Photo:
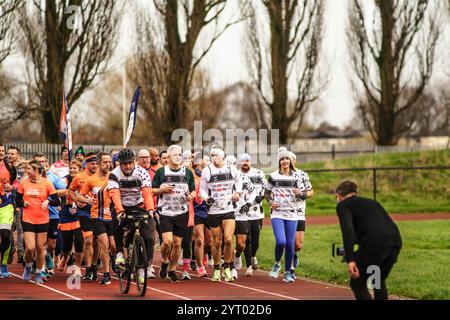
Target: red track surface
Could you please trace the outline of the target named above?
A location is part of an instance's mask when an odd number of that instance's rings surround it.
[[[21,278],[23,267],[15,263],[8,266],[13,276],[7,279],[0,279],[0,299],[41,299],[45,300],[58,299],[70,300],[75,299],[111,300],[126,299],[175,300],[275,300],[332,299],[336,300],[343,299],[353,299],[353,293],[347,288],[299,278],[293,285],[282,282],[282,275],[277,279],[269,278],[266,271],[255,271],[253,277],[246,277],[241,269],[238,279],[232,283],[221,282],[216,284],[208,278],[197,278],[195,272],[190,272],[193,280],[176,283],[171,283],[167,280],[155,279],[148,279],[148,290],[145,297],[138,297],[134,282],[131,286],[130,291],[126,296],[120,293],[117,278],[113,279],[111,285],[106,286],[91,282],[81,281],[81,289],[69,289],[66,284],[67,279],[69,275],[58,271],[54,277],[42,285],[24,282]],[[159,265],[160,256],[158,251],[158,259],[154,262]],[[207,275],[211,275],[210,268]],[[160,269],[155,267],[156,271]]]

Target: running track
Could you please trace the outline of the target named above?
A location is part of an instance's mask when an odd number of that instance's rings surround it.
[[[117,278],[113,278],[111,285],[103,286],[97,283],[81,281],[81,289],[69,289],[65,283],[69,275],[58,271],[55,276],[43,285],[39,285],[32,282],[26,283],[21,278],[23,266],[15,263],[8,266],[13,276],[7,279],[0,279],[0,300],[12,299],[16,300],[21,299],[32,300],[36,299],[45,300],[116,300],[137,299],[160,300],[312,300],[346,300],[353,299],[352,292],[347,288],[304,279],[299,279],[293,284],[282,283],[282,275],[277,279],[269,278],[266,271],[255,271],[253,277],[247,277],[243,274],[244,270],[240,270],[239,279],[232,283],[221,282],[216,284],[208,278],[197,278],[195,272],[190,272],[193,280],[176,283],[171,283],[167,280],[155,279],[149,279],[147,292],[145,297],[138,297],[133,281],[129,292],[126,296],[120,293]],[[155,263],[159,265],[160,257],[158,252]],[[208,267],[208,275],[211,275],[211,267]],[[177,269],[181,278],[181,269]],[[159,267],[155,267],[155,271],[159,271]]]

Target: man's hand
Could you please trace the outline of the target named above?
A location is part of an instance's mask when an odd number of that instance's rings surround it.
[[[87,204],[79,202],[76,203],[79,208],[83,208],[86,207]]]
[[[173,185],[164,185],[160,187],[159,190],[162,193],[173,193],[173,189],[176,187]]]
[[[149,210],[148,213],[151,219],[155,218],[154,217],[154,211],[153,210]]]
[[[303,191],[297,188],[295,188],[294,190],[293,188],[293,193],[294,193],[296,198],[302,200],[306,200],[307,196],[307,191]]]
[[[358,279],[360,277],[359,270],[357,266],[355,261],[350,261],[352,262],[348,262],[348,270],[349,274],[352,279]]]
[[[29,201],[24,201],[24,205],[22,206],[27,207],[31,204],[30,203]]]
[[[234,202],[238,202],[240,198],[240,194],[238,193],[234,193],[232,197],[232,201]]]
[[[117,213],[117,216],[116,217],[120,225],[124,216],[124,211],[120,211],[122,212]]]
[[[97,201],[96,198],[86,197],[86,201],[89,205],[93,206],[96,205]]]

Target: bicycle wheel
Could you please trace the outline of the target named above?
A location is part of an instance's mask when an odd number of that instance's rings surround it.
[[[147,268],[148,264],[147,260],[145,243],[141,236],[136,235],[133,244],[134,273],[134,277],[136,282],[138,294],[140,296],[144,296],[146,292],[147,286]],[[141,276],[141,278],[138,277]]]
[[[131,282],[131,273],[128,261],[127,261],[125,265],[118,266],[119,271],[118,275],[119,283],[120,290],[122,294],[127,294],[129,290]]]

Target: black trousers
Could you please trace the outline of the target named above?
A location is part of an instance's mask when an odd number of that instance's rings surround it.
[[[357,266],[359,270],[360,276],[358,279],[350,279],[350,286],[357,300],[372,300],[367,287],[367,279],[372,276],[377,274],[374,270],[379,266],[379,279],[375,279],[375,284],[376,286],[378,280],[379,287],[375,286],[374,290],[374,296],[375,300],[388,300],[388,291],[386,285],[386,280],[394,265],[397,260],[401,248],[397,247],[390,247],[386,248],[371,249],[370,251],[359,251],[355,252],[355,258]]]
[[[249,233],[247,236],[246,242],[246,246],[244,252],[247,267],[251,266],[251,257],[255,257],[259,247],[260,232],[262,228],[263,224],[263,219],[258,219],[260,220],[249,220]]]

